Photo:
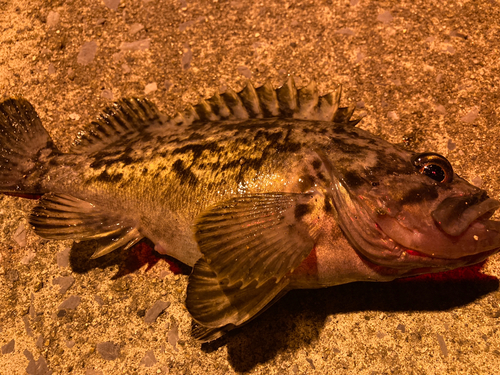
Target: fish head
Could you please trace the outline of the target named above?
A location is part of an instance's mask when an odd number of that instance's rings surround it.
[[[364,144],[355,155],[349,155],[350,163],[342,162],[342,155],[331,166],[333,200],[341,227],[351,244],[364,259],[374,265],[397,270],[398,275],[406,276],[452,269],[480,262],[500,250],[500,222],[490,219],[500,206],[500,202],[489,197],[487,192],[469,183],[454,172],[451,164],[445,157],[434,153],[415,153],[393,144],[378,141],[369,143],[359,137],[341,141],[348,144],[351,151],[354,146]]]

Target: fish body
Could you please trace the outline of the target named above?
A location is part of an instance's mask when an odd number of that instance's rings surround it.
[[[356,281],[388,281],[396,278],[441,271],[480,262],[500,249],[500,224],[489,219],[500,203],[456,175],[446,158],[432,153],[418,154],[387,142],[359,128],[350,120],[353,108],[339,108],[340,90],[320,98],[313,83],[299,91],[291,80],[276,91],[268,84],[256,89],[249,85],[240,93],[228,92],[215,96],[172,118],[167,118],[149,101],[138,99],[122,100],[107,110],[78,137],[69,153],[61,153],[55,148],[32,106],[24,99],[10,99],[0,104],[0,191],[7,193],[44,194],[28,219],[38,235],[53,239],[98,240],[97,257],[121,247],[129,248],[144,237],[153,241],[158,252],[169,255],[194,268],[189,278],[186,305],[196,324],[192,335],[203,341],[211,340],[253,318],[291,289],[325,287]]]

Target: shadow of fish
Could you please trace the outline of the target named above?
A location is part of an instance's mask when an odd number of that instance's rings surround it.
[[[456,175],[447,159],[435,153],[413,153],[355,127],[357,121],[350,120],[354,107],[339,108],[341,90],[320,97],[314,82],[298,91],[290,78],[281,88],[275,90],[269,83],[256,89],[250,85],[238,94],[231,90],[202,102],[169,119],[146,99],[123,99],[107,110],[83,132],[79,134],[69,153],[62,153],[56,149],[32,106],[25,99],[9,99],[0,104],[0,191],[5,193],[43,195],[28,219],[38,236],[51,239],[99,240],[99,248],[92,257],[99,257],[121,247],[129,248],[145,236],[153,241],[158,252],[172,256],[193,268],[188,284],[186,305],[195,322],[192,334],[200,341],[209,341],[255,317],[291,289],[324,287],[356,281],[388,281],[396,278],[451,269],[480,262],[500,248],[500,223],[489,219],[500,203]]]

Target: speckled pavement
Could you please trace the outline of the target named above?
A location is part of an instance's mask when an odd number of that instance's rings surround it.
[[[315,79],[322,94],[342,83],[344,91],[343,103],[357,102],[356,116],[365,116],[360,126],[393,142],[405,142],[418,151],[432,150],[447,156],[458,173],[500,199],[499,169],[500,3],[496,0],[419,1],[317,0],[309,1],[139,0],[74,1],[0,0],[0,96],[22,95],[32,102],[58,147],[66,150],[77,133],[114,99],[144,95],[169,114],[227,87],[241,89],[248,78],[257,85],[268,79],[277,87],[290,73],[300,87]],[[200,345],[189,337],[191,320],[183,304],[188,272],[155,255],[146,244],[89,262],[92,248],[67,241],[40,240],[27,225],[26,215],[37,201],[0,196],[0,374],[237,374],[498,374],[500,366],[500,254],[493,256],[486,264],[436,276],[382,284],[358,283],[321,290],[292,292],[253,322],[213,343]]]

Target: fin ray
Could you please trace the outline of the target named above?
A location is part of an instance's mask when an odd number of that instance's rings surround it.
[[[278,281],[295,268],[307,257],[314,246],[315,239],[308,224],[297,218],[295,214],[298,206],[307,205],[313,194],[273,193],[263,193],[236,197],[220,203],[208,209],[198,217],[195,226],[195,237],[201,251],[207,261],[216,273],[219,280],[227,279],[229,286],[241,282],[243,288],[256,280],[259,286],[274,277]]]
[[[72,152],[82,154],[91,152],[97,149],[101,149],[105,144],[109,144],[121,138],[123,134],[135,130],[142,130],[155,123],[161,122],[163,116],[154,104],[146,99],[132,98],[130,99],[122,99],[113,104],[111,107],[106,108],[96,121],[93,121],[87,129],[79,133],[78,137],[73,142]]]
[[[56,239],[90,240],[95,239],[100,241],[100,248],[93,254],[92,258],[99,257],[123,246],[128,248],[143,238],[133,223],[129,220],[121,220],[93,204],[66,194],[46,194],[40,199],[39,203],[32,211],[29,217],[29,222],[34,228],[36,234],[43,238]]]
[[[229,285],[220,281],[215,273],[205,259],[201,258],[195,265],[189,278],[186,301],[186,306],[194,320],[206,328],[210,329],[241,325],[249,320],[259,313],[271,302],[276,300],[276,296],[284,294],[289,283],[289,278],[283,278],[279,281],[274,278],[269,279],[259,286],[256,281],[245,286],[240,283]]]
[[[39,185],[39,175],[44,173],[49,158],[58,152],[33,107],[25,98],[11,98],[0,103],[0,192],[39,194],[44,192]]]

